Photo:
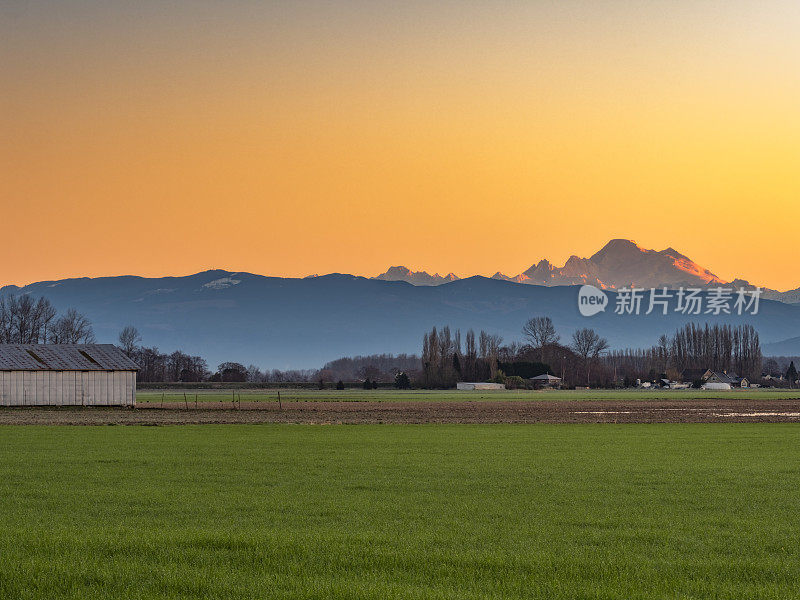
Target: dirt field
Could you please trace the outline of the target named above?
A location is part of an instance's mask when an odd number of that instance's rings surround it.
[[[602,423],[727,422],[800,422],[800,400],[777,400],[717,399],[713,400],[673,401],[586,401],[578,403],[570,401],[536,402],[523,401],[409,402],[286,402],[279,408],[277,404],[242,402],[240,406],[229,403],[200,404],[199,408],[181,403],[141,405],[135,409],[65,407],[61,408],[0,408],[0,424],[47,425],[153,425],[223,423],[292,423],[325,424],[398,423]]]

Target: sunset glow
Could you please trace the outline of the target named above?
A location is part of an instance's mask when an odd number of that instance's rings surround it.
[[[372,276],[393,265],[464,275],[521,272],[543,257],[561,265],[571,253],[588,257],[613,237],[633,238],[644,248],[673,247],[724,279],[738,277],[782,290],[799,287],[796,231],[800,213],[800,6],[793,0],[757,2],[576,2],[559,2],[323,2],[31,2],[0,8],[3,94],[0,98],[0,185],[6,253],[0,264],[0,285],[70,277],[129,274],[178,275],[215,267],[288,277],[339,271]]]

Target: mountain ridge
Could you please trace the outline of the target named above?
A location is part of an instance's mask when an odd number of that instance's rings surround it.
[[[752,289],[757,287],[742,279],[725,280],[695,262],[672,247],[660,250],[642,248],[633,240],[618,238],[612,240],[587,259],[572,254],[560,268],[543,258],[521,273],[510,276],[497,270],[490,278],[526,285],[556,286],[583,285],[588,284],[605,290],[615,290],[625,287],[660,288],[732,286],[738,288]],[[396,266],[373,278],[388,281],[404,281],[417,285],[440,285],[461,279],[451,272],[444,278],[437,273],[432,276],[425,271],[414,271],[403,266]],[[800,302],[800,287],[783,292],[763,287],[763,298],[791,303]]]

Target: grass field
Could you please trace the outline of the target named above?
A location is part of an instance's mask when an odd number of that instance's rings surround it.
[[[332,426],[36,427],[0,429],[0,598],[375,598],[540,598],[544,599],[727,598],[797,598],[800,588],[800,426],[736,425]]]
[[[281,389],[280,394],[282,401],[386,401],[403,402],[410,401],[543,400],[678,400],[747,398],[752,399],[800,399],[800,390],[776,389],[742,389],[726,391],[686,390],[520,390],[494,391],[418,390],[396,390],[388,389],[370,390],[348,389],[340,391],[327,389],[323,390]],[[234,399],[244,402],[277,402],[278,390],[194,390],[185,392],[188,403],[201,402],[230,402]],[[152,390],[138,390],[137,403],[184,402],[184,393],[173,390],[158,391]]]

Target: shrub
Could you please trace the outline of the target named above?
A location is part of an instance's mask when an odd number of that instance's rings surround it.
[[[495,376],[488,381],[491,383],[495,383],[504,384],[506,381],[506,377],[503,371],[499,370]]]
[[[522,377],[514,375],[516,376],[505,377],[505,384],[507,389],[526,389],[526,382]]]
[[[410,379],[408,375],[404,372],[399,372],[395,377],[395,384],[396,388],[401,389],[410,389],[411,385]]]

